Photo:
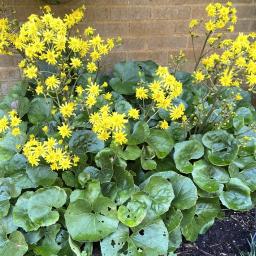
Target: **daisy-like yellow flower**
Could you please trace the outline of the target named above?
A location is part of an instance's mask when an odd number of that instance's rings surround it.
[[[6,116],[4,116],[4,117],[0,119],[0,133],[5,132],[8,128],[8,124],[9,124],[8,120]]]
[[[198,25],[199,23],[200,22],[196,19],[192,19],[189,24],[189,28],[192,29]]]
[[[139,110],[138,110],[134,108],[130,109],[128,112],[128,116],[131,118],[136,119],[134,120],[139,119]]]
[[[44,126],[42,129],[42,130],[44,133],[48,133],[48,129],[49,131],[48,126]]]
[[[236,100],[239,101],[243,99],[243,98],[239,92],[235,97]]]
[[[37,85],[35,90],[37,95],[43,94],[43,89],[44,89],[42,85],[38,84],[40,85]]]
[[[98,67],[97,66],[94,62],[89,62],[87,65],[87,70],[89,73],[93,73],[97,71]]]
[[[147,99],[148,97],[148,89],[147,89],[143,87],[138,87],[140,88],[136,88],[136,98],[138,99],[142,99],[140,100],[144,99]]]
[[[109,101],[110,99],[111,101],[112,95],[109,91],[108,94],[107,92],[104,96],[104,99]]]
[[[76,88],[76,94],[77,92],[78,96],[81,96],[82,95],[84,90],[82,86],[80,85],[79,84]]]
[[[75,108],[75,103],[73,102],[70,102],[62,104],[60,108],[60,112],[64,118],[68,118],[72,116],[74,112]]]
[[[194,76],[193,74],[195,80],[198,82],[200,82],[204,80],[205,79],[205,75],[200,71],[198,71],[194,72]]]
[[[33,65],[29,67],[28,66],[25,70],[24,68],[24,74],[27,78],[32,79],[37,77],[38,72],[38,68],[35,66]]]
[[[169,125],[167,121],[165,120],[159,122],[159,127],[162,129],[168,129]]]
[[[11,125],[10,123],[11,127],[15,127],[19,126],[22,121],[19,117],[15,116],[11,117]]]
[[[171,109],[170,114],[170,116],[172,120],[176,120],[180,118],[184,115],[185,108],[184,104],[181,103],[181,104],[177,106],[173,106]]]
[[[85,104],[88,108],[92,108],[96,103],[96,99],[95,96],[91,95],[89,95],[86,100]]]
[[[58,88],[59,84],[60,84],[60,80],[54,75],[51,75],[53,76],[49,76],[46,80],[45,83],[47,87],[47,89],[53,90],[57,88]]]
[[[11,133],[12,133],[13,136],[17,136],[21,134],[20,128],[18,127],[14,127],[16,128],[13,128]]]
[[[116,143],[122,145],[122,144],[126,144],[128,140],[127,139],[125,133],[124,134],[121,130],[120,132],[114,132],[113,136],[115,144]]]
[[[67,124],[63,124],[60,126],[58,126],[59,134],[60,134],[62,138],[67,138],[65,137],[69,138],[72,134],[72,132],[70,128]]]
[[[76,57],[72,58],[71,59],[71,65],[73,68],[77,68],[81,67],[82,63],[82,61],[78,58],[74,58]]]

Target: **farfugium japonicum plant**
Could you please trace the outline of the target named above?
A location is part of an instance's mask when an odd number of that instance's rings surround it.
[[[49,7],[45,7],[42,16],[32,14],[20,28],[14,28],[13,23],[4,18],[0,22],[0,51],[5,54],[20,53],[23,58],[19,64],[24,78],[20,84],[11,89],[0,105],[0,254],[20,256],[27,255],[57,255],[78,256],[93,255],[93,250],[99,246],[103,256],[173,255],[183,240],[195,241],[199,235],[205,233],[216,219],[223,216],[222,208],[245,212],[255,206],[256,176],[256,113],[250,97],[255,88],[255,68],[256,52],[255,33],[239,34],[235,39],[228,39],[225,33],[234,30],[237,19],[235,9],[230,2],[224,5],[218,3],[207,5],[208,20],[192,20],[189,26],[193,44],[202,33],[206,38],[198,55],[195,49],[195,70],[191,73],[178,70],[184,59],[183,53],[173,59],[172,67],[162,67],[151,61],[123,62],[116,64],[111,75],[99,73],[100,61],[119,43],[119,39],[104,39],[90,26],[82,33],[72,28],[83,19],[84,8],[80,8],[62,18],[55,17]]]

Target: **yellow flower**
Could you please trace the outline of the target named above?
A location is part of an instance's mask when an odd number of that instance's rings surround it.
[[[98,138],[101,140],[106,141],[108,138],[109,140],[110,134],[110,133],[104,130],[105,131],[103,131],[98,134]]]
[[[121,132],[114,132],[113,136],[115,144],[116,143],[122,145],[122,144],[126,144],[128,140],[127,139],[125,133],[124,133],[120,131]]]
[[[89,73],[93,73],[97,71],[97,69],[98,69],[96,64],[93,62],[89,62],[87,65],[87,70]]]
[[[148,97],[148,89],[147,89],[143,87],[138,87],[140,88],[136,88],[136,98],[139,99],[147,99]]]
[[[27,78],[32,79],[37,77],[38,69],[36,66],[32,65],[33,66],[27,67],[28,68],[24,69],[24,73]]]
[[[209,32],[211,32],[215,30],[216,28],[215,24],[211,21],[207,21],[209,22],[205,23],[205,29]]]
[[[232,84],[233,76],[233,72],[228,69],[224,70],[224,71],[220,79],[220,82],[222,86],[231,86]]]
[[[77,68],[81,67],[82,63],[80,59],[78,58],[74,58],[76,57],[72,58],[71,59],[71,65],[73,68]]]
[[[159,122],[159,127],[162,129],[168,129],[169,125],[167,121],[165,120]]]
[[[60,162],[60,168],[64,170],[70,169],[72,167],[72,163],[69,157],[65,157],[61,159],[62,160],[58,162]]]
[[[192,29],[198,25],[199,23],[200,22],[196,19],[192,19],[189,24],[189,28]]]
[[[172,120],[176,120],[180,118],[184,115],[185,108],[184,104],[181,103],[179,106],[174,106],[172,107],[170,112],[170,116]]]
[[[101,91],[99,85],[95,84],[90,84],[92,85],[88,86],[89,87],[85,89],[88,93],[88,94],[96,97],[99,96],[99,95]]]
[[[130,109],[128,112],[128,116],[131,118],[135,119],[139,119],[139,110],[138,110],[134,108]]]
[[[111,101],[112,95],[109,91],[108,94],[107,92],[104,96],[104,99],[109,101],[110,99]]]
[[[60,108],[60,112],[64,118],[66,118],[71,117],[75,109],[75,103],[73,102],[70,102],[62,104]]]
[[[235,98],[238,102],[239,101],[243,99],[243,98],[240,93],[238,93]]]
[[[20,135],[21,131],[20,132],[20,128],[17,127],[12,129],[12,134],[13,136],[17,136]]]
[[[37,86],[35,90],[37,94],[38,95],[43,94],[43,89],[44,89],[42,85],[37,85]]]
[[[49,76],[46,80],[45,83],[47,87],[47,89],[53,90],[57,88],[58,88],[59,84],[60,86],[60,80],[58,78],[57,79],[55,75],[51,75],[53,76]]]
[[[4,116],[4,117],[0,119],[0,133],[5,132],[8,128],[8,120],[6,116]]]
[[[96,103],[96,99],[95,96],[91,95],[90,94],[87,98],[85,103],[88,108],[92,108]]]
[[[84,34],[87,36],[92,36],[94,33],[95,29],[93,29],[93,28],[89,26],[90,27],[88,27],[84,30]]]
[[[14,127],[19,126],[22,121],[19,117],[15,116],[14,115],[11,119],[11,125],[10,123],[11,127]]]
[[[84,90],[82,86],[80,85],[76,87],[76,93],[79,95],[77,96],[81,96],[82,95]]]
[[[42,129],[42,130],[44,133],[48,133],[48,126],[44,126]]]
[[[58,126],[58,129],[60,134],[62,138],[66,138],[67,136],[67,138],[71,136],[72,134],[72,132],[70,128],[67,124],[62,124],[62,126]]]
[[[204,74],[200,71],[196,71],[195,73],[194,71],[194,77],[197,82],[200,82],[204,80],[205,78]]]
[[[111,118],[111,124],[113,129],[116,130],[120,130],[124,128],[124,126],[128,121],[129,120],[125,119],[125,114],[121,114],[116,112],[113,112]]]

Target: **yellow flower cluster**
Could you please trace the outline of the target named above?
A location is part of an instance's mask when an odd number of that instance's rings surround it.
[[[9,112],[7,116],[6,115],[1,118],[0,119],[0,134],[5,132],[9,130],[10,130],[12,135],[15,136],[17,136],[21,134],[20,125],[22,121],[18,115],[16,111],[17,110],[13,110]]]
[[[161,67],[161,66],[157,69],[156,74],[159,77],[153,81],[148,87],[140,87],[136,88],[136,98],[140,100],[148,99],[152,100],[153,104],[155,105],[157,109],[163,109],[170,112],[170,117],[173,121],[182,118],[184,115],[185,107],[182,103],[177,106],[173,105],[173,101],[182,94],[182,83],[176,80],[174,76],[170,74],[167,67]],[[162,127],[165,125],[161,125]]]
[[[43,160],[48,164],[49,164],[52,170],[65,170],[69,169],[73,166],[76,166],[79,160],[78,156],[71,157],[69,153],[66,150],[62,149],[55,139],[51,137],[46,140],[47,141],[41,142],[38,140],[33,136],[31,136],[29,140],[26,143],[23,148],[23,153],[26,157],[29,163],[33,166],[37,166],[39,165],[41,160]]]
[[[126,114],[122,114],[115,112],[111,113],[110,109],[108,105],[104,105],[98,112],[96,112],[90,115],[90,119],[89,120],[92,125],[92,129],[97,135],[99,139],[104,141],[109,139],[111,136],[115,143],[119,144],[123,144],[127,143],[127,139],[125,131],[125,126],[128,121],[128,120],[125,115]]]
[[[95,73],[98,69],[98,62],[114,48],[115,40],[111,38],[104,40],[98,34],[94,35],[94,29],[89,27],[85,30],[82,36],[77,34],[71,33],[71,29],[83,19],[84,15],[84,7],[79,8],[67,15],[62,19],[53,15],[50,8],[48,6],[41,16],[33,14],[29,16],[28,21],[24,23],[16,34],[10,35],[8,19],[0,19],[0,53],[6,54],[7,47],[11,46],[23,54],[24,58],[20,63],[19,66],[23,71],[25,77],[29,79],[33,79],[37,85],[35,90],[37,94],[44,94],[55,93],[66,87],[71,83],[72,79],[76,79],[76,75],[80,69],[86,70],[90,73]],[[47,65],[54,66],[54,74],[46,70],[43,72],[40,65],[45,62]]]

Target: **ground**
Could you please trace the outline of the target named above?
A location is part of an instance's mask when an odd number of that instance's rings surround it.
[[[226,211],[225,215],[226,217],[222,220],[218,220],[206,234],[199,237],[196,243],[190,243],[184,242],[182,246],[178,251],[178,256],[239,256],[241,251],[248,252],[249,248],[248,240],[252,239],[250,236],[256,234],[256,209],[253,210],[246,213],[241,213],[230,211]]]
[[[250,240],[252,235],[256,234],[256,209],[245,213],[229,211],[225,211],[225,218],[221,220],[217,220],[215,223],[206,234],[199,236],[199,237],[196,243],[192,243],[184,242],[177,252],[177,256],[240,256],[240,252],[249,252],[249,247],[248,240]],[[93,256],[100,256],[99,247],[100,246],[96,246]]]

